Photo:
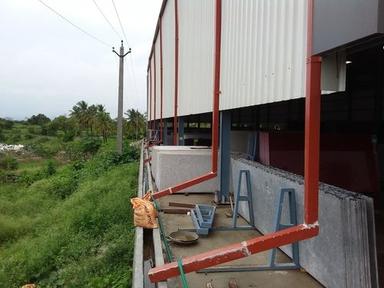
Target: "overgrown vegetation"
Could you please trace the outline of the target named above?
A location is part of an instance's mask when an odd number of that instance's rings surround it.
[[[25,150],[16,152],[0,152],[0,288],[20,287],[28,283],[34,283],[41,287],[131,287],[131,269],[134,233],[130,200],[137,193],[138,151],[126,142],[122,156],[114,152],[115,144],[113,137],[113,121],[101,107],[86,105],[87,109],[93,106],[111,123],[111,130],[106,131],[108,124],[99,129],[95,121],[88,120],[80,123],[80,114],[71,113],[70,117],[60,116],[52,120],[41,114],[32,117],[26,121],[18,122],[0,119],[0,142],[25,145]],[[135,139],[145,132],[133,129],[128,138]]]

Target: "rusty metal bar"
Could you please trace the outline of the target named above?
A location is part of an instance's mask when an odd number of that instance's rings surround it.
[[[184,258],[182,262],[185,273],[191,272],[214,266],[231,261],[247,257],[253,254],[272,249],[273,248],[283,246],[298,241],[307,239],[318,235],[319,229],[318,225],[305,225],[303,224],[268,235],[259,237],[224,247],[216,249],[203,253],[197,255]],[[154,282],[162,281],[175,276],[179,275],[179,271],[177,262],[171,262],[160,267],[156,267],[150,270],[148,275],[151,281]]]
[[[173,186],[168,188],[152,194],[153,199],[159,199],[159,198],[179,192],[184,189],[198,184],[214,178],[217,176],[217,173],[210,172],[208,173],[203,175]]]
[[[221,70],[220,66],[221,60],[221,12],[222,7],[221,4],[221,0],[216,0],[215,25],[215,51],[214,74],[214,83],[213,102],[212,125],[212,135],[211,158],[211,171],[206,174],[165,189],[155,193],[151,196],[156,199],[178,192],[184,189],[195,185],[214,178],[217,176],[218,166],[218,149],[219,127],[219,111],[220,89],[220,74]],[[177,7],[177,0],[175,0],[175,4]],[[177,38],[178,36],[178,27],[177,29]],[[177,11],[176,6],[174,11]],[[174,138],[174,145],[176,143]],[[175,111],[177,110],[175,105]],[[175,129],[174,131],[174,135],[175,137]]]
[[[178,144],[178,118],[177,120],[178,114],[178,82],[179,60],[179,31],[178,10],[178,0],[174,1],[175,24],[175,85],[174,106],[174,111],[173,132],[173,144],[176,145]]]
[[[163,139],[163,47],[162,28],[162,18],[161,14],[159,20],[160,40],[160,74],[161,88],[160,92],[161,96],[160,102],[161,100],[160,109],[160,143],[162,143]]]

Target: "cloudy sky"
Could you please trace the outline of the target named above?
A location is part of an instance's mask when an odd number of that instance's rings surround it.
[[[36,0],[0,0],[0,117],[10,117],[14,119],[23,119],[37,113],[43,113],[50,117],[67,114],[74,104],[81,100],[94,104],[104,104],[113,117],[116,117],[117,105],[118,71],[118,57],[110,51],[112,46],[119,47],[120,39],[105,20],[96,7],[93,0],[42,0],[77,25],[107,44],[102,44],[84,34],[64,21]],[[124,110],[134,108],[144,112],[146,103],[146,68],[153,35],[162,0],[114,0],[118,10],[128,41],[127,46],[132,47],[132,53],[125,58],[125,77]],[[95,0],[105,15],[118,32],[122,35],[118,20],[111,0]]]

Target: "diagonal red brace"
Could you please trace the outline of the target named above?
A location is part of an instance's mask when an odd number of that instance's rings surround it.
[[[206,174],[192,179],[165,189],[161,191],[153,193],[152,196],[153,199],[157,199],[167,195],[171,195],[172,194],[180,191],[184,189],[198,184],[214,178],[218,175],[214,172],[210,172]]]
[[[187,273],[218,265],[224,263],[246,257],[256,253],[269,250],[273,248],[283,246],[295,242],[307,239],[318,235],[319,231],[318,224],[307,225],[303,224],[264,236],[262,236],[246,241],[213,250],[189,257],[184,258],[181,263],[186,274]],[[159,282],[178,275],[180,274],[177,262],[172,262],[159,267],[152,268],[149,272],[149,277],[152,282]]]

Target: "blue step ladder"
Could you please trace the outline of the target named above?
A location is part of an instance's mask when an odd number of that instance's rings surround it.
[[[275,221],[275,232],[285,229],[296,226],[297,224],[296,198],[294,189],[284,188],[280,190],[280,194],[277,200],[276,207],[277,205],[277,211]],[[299,246],[298,242],[296,242],[291,244],[292,250],[292,263],[276,263],[276,256],[277,248],[272,249],[269,256],[269,265],[271,268],[282,269],[300,269],[299,258]],[[284,206],[284,201],[286,195],[288,196],[289,212],[289,223],[285,224],[281,223],[282,214]]]
[[[248,202],[249,214],[249,218],[251,227],[254,227],[254,214],[253,212],[252,193],[250,177],[250,171],[248,170],[240,170],[239,176],[238,187],[236,196],[235,200],[235,205],[232,217],[232,228],[245,228],[243,227],[245,226],[237,226],[237,222],[239,206],[239,202]],[[246,190],[247,195],[241,195],[241,187],[243,175],[245,176],[246,184],[247,192]],[[244,227],[249,227],[248,225]]]
[[[196,272],[201,273],[207,273],[230,272],[239,272],[262,271],[294,270],[300,269],[299,258],[299,247],[298,242],[291,244],[292,250],[292,262],[284,263],[276,263],[276,253],[278,248],[272,249],[269,255],[268,263],[266,265],[248,266],[244,266],[214,267],[203,269]],[[275,228],[275,232],[291,227],[298,225],[297,224],[296,198],[294,189],[282,188],[276,202]],[[288,200],[289,223],[283,224],[281,223],[285,197],[288,194]],[[238,187],[241,187],[241,178],[240,176]],[[243,170],[239,173],[250,174],[245,172],[247,170]],[[247,181],[247,187],[250,188],[250,181]],[[236,195],[240,196],[240,188],[239,188]],[[248,193],[249,195],[250,190],[248,188]]]

